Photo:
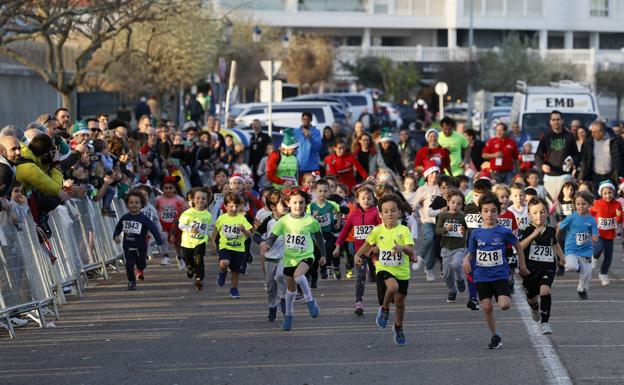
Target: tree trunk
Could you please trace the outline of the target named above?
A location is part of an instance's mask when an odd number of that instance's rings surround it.
[[[78,111],[72,111],[72,104],[71,91],[66,91],[62,92],[59,93],[61,93],[62,101],[62,107],[69,109],[71,113],[75,114]]]

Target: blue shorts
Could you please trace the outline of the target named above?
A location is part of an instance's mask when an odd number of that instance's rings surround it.
[[[241,267],[242,263],[246,260],[245,252],[234,251],[227,249],[219,249],[219,261],[224,260],[229,260],[229,267],[230,271],[235,272],[240,272]]]

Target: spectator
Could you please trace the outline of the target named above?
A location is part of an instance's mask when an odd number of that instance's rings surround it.
[[[297,157],[300,170],[300,175],[310,172],[319,171],[320,161],[321,137],[320,131],[311,125],[312,119],[312,115],[309,111],[302,112],[302,124],[299,128],[295,129],[293,133],[298,143]]]
[[[606,132],[605,124],[601,121],[594,121],[590,127],[591,135],[584,142],[581,151],[581,158],[578,175],[579,180],[592,181],[595,191],[598,195],[600,183],[607,180],[614,181],[618,181],[621,174],[622,164],[622,149],[624,145],[622,139],[613,134]],[[582,126],[577,129],[577,135],[582,130]]]
[[[71,118],[69,111],[67,108],[61,107],[55,111],[54,116],[58,123],[59,129],[64,131],[67,132],[71,124],[70,122]]]
[[[490,167],[493,176],[499,183],[503,183],[510,186],[518,166],[517,164],[519,155],[516,143],[513,139],[507,137],[507,126],[503,123],[498,123],[495,128],[496,135],[489,139],[483,151],[483,158],[490,161]]]
[[[401,157],[401,161],[406,171],[410,171],[413,169],[415,157],[418,150],[417,144],[415,142],[410,136],[410,133],[408,129],[401,129],[399,133],[399,139],[398,150]]]
[[[266,133],[262,132],[262,128],[259,119],[254,119],[251,125],[252,131],[249,142],[250,149],[249,150],[249,162],[251,166],[255,180],[258,181],[259,177],[258,172],[258,167],[262,159],[267,153],[267,146],[272,143],[272,138]]]
[[[515,141],[517,149],[521,149],[526,141],[531,141],[531,137],[526,133],[525,133],[517,122],[513,122],[511,126],[511,131],[508,135],[509,138]]]
[[[578,151],[574,136],[569,132],[563,129],[564,120],[561,112],[554,110],[550,113],[549,124],[551,129],[540,141],[535,156],[536,166],[539,167],[544,174],[543,182],[545,188],[551,197],[557,197],[564,183],[572,178],[572,174],[574,167],[574,159],[577,159]]]
[[[329,155],[333,154],[333,148],[336,141],[336,137],[330,126],[326,126],[323,130],[322,143],[320,153],[320,157],[322,163]],[[321,171],[323,176],[325,171],[325,166]]]
[[[358,121],[354,125],[354,130],[350,137],[351,151],[351,152],[355,154],[356,152],[356,146],[358,145],[358,141],[361,136],[361,135],[365,133],[362,123]]]
[[[109,122],[109,117],[106,113],[101,113],[96,116],[96,120],[98,121],[98,125],[99,129],[103,132],[106,132],[109,128],[108,124]]]
[[[135,118],[138,122],[144,115],[148,115],[148,117],[151,113],[149,106],[146,102],[146,97],[142,96],[139,101],[135,107]]]
[[[378,170],[386,167],[370,134],[366,133],[362,133],[352,147],[352,151],[355,157],[358,161],[368,173],[369,176],[373,176],[377,174]],[[363,180],[358,173],[355,178],[359,182],[363,182]]]
[[[393,141],[392,136],[390,132],[385,132],[381,134],[380,143],[380,153],[384,163],[386,167],[392,171],[395,175],[399,176],[403,176],[406,170],[402,163],[400,154],[398,148],[397,144]]]
[[[463,169],[466,162],[468,143],[467,139],[461,134],[454,132],[455,122],[452,118],[446,117],[441,120],[442,135],[439,136],[438,141],[439,145],[449,151],[450,155],[450,167],[451,171],[448,175],[455,176],[463,174]]]
[[[196,123],[197,125],[201,121],[204,115],[204,110],[202,107],[201,103],[197,100],[196,95],[192,94],[190,98],[186,107],[187,108],[186,115],[187,119]]]
[[[580,129],[582,126],[581,120],[575,119],[571,121],[570,126],[570,130],[569,130],[575,137],[579,127]],[[580,149],[579,150],[580,152]]]
[[[279,151],[275,151],[269,155],[267,162],[267,179],[272,182],[274,187],[278,189],[288,188],[297,185],[299,173],[298,157],[294,155],[299,145],[291,129],[288,128],[283,131],[284,136]]]
[[[16,175],[15,170],[16,163],[21,153],[21,149],[19,141],[14,136],[0,136],[0,185],[3,186],[0,191],[0,197],[10,199],[12,189],[15,182]],[[2,202],[2,210],[6,209],[3,200]]]
[[[468,151],[469,152],[468,157],[469,163],[465,167],[467,174],[473,175],[480,171],[481,171],[481,167],[484,161],[482,154],[485,146],[485,143],[476,137],[476,131],[473,129],[467,129],[464,134],[467,139],[469,144]],[[469,172],[468,170],[473,170]]]
[[[425,137],[427,141],[427,146],[423,147],[417,152],[414,164],[415,170],[420,176],[424,170],[424,164],[425,160],[429,159],[433,160],[438,168],[445,171],[449,174],[451,173],[450,164],[450,155],[447,149],[440,147],[438,140],[438,130],[431,128],[426,131]]]
[[[139,132],[146,133],[148,129],[152,128],[152,120],[150,114],[145,114],[147,115],[142,115],[137,121],[137,128]]]
[[[582,147],[587,138],[587,131],[584,127],[580,126],[579,125],[575,131],[576,144],[578,152],[581,153],[582,149]]]

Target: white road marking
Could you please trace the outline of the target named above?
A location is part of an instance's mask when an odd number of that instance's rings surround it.
[[[535,348],[539,356],[539,360],[545,370],[547,384],[552,385],[572,385],[572,381],[567,371],[549,338],[541,334],[537,327],[536,323],[531,319],[530,310],[522,285],[518,282],[515,283],[515,293],[514,297],[516,305],[515,307],[522,317],[531,341]]]

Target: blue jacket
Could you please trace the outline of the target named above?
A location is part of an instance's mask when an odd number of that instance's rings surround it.
[[[309,129],[311,134],[309,138],[306,138],[303,133],[303,129],[300,127],[292,131],[298,143],[297,156],[299,164],[300,170],[304,172],[312,171],[316,171],[320,169],[320,151],[322,143],[320,131],[313,126]]]

